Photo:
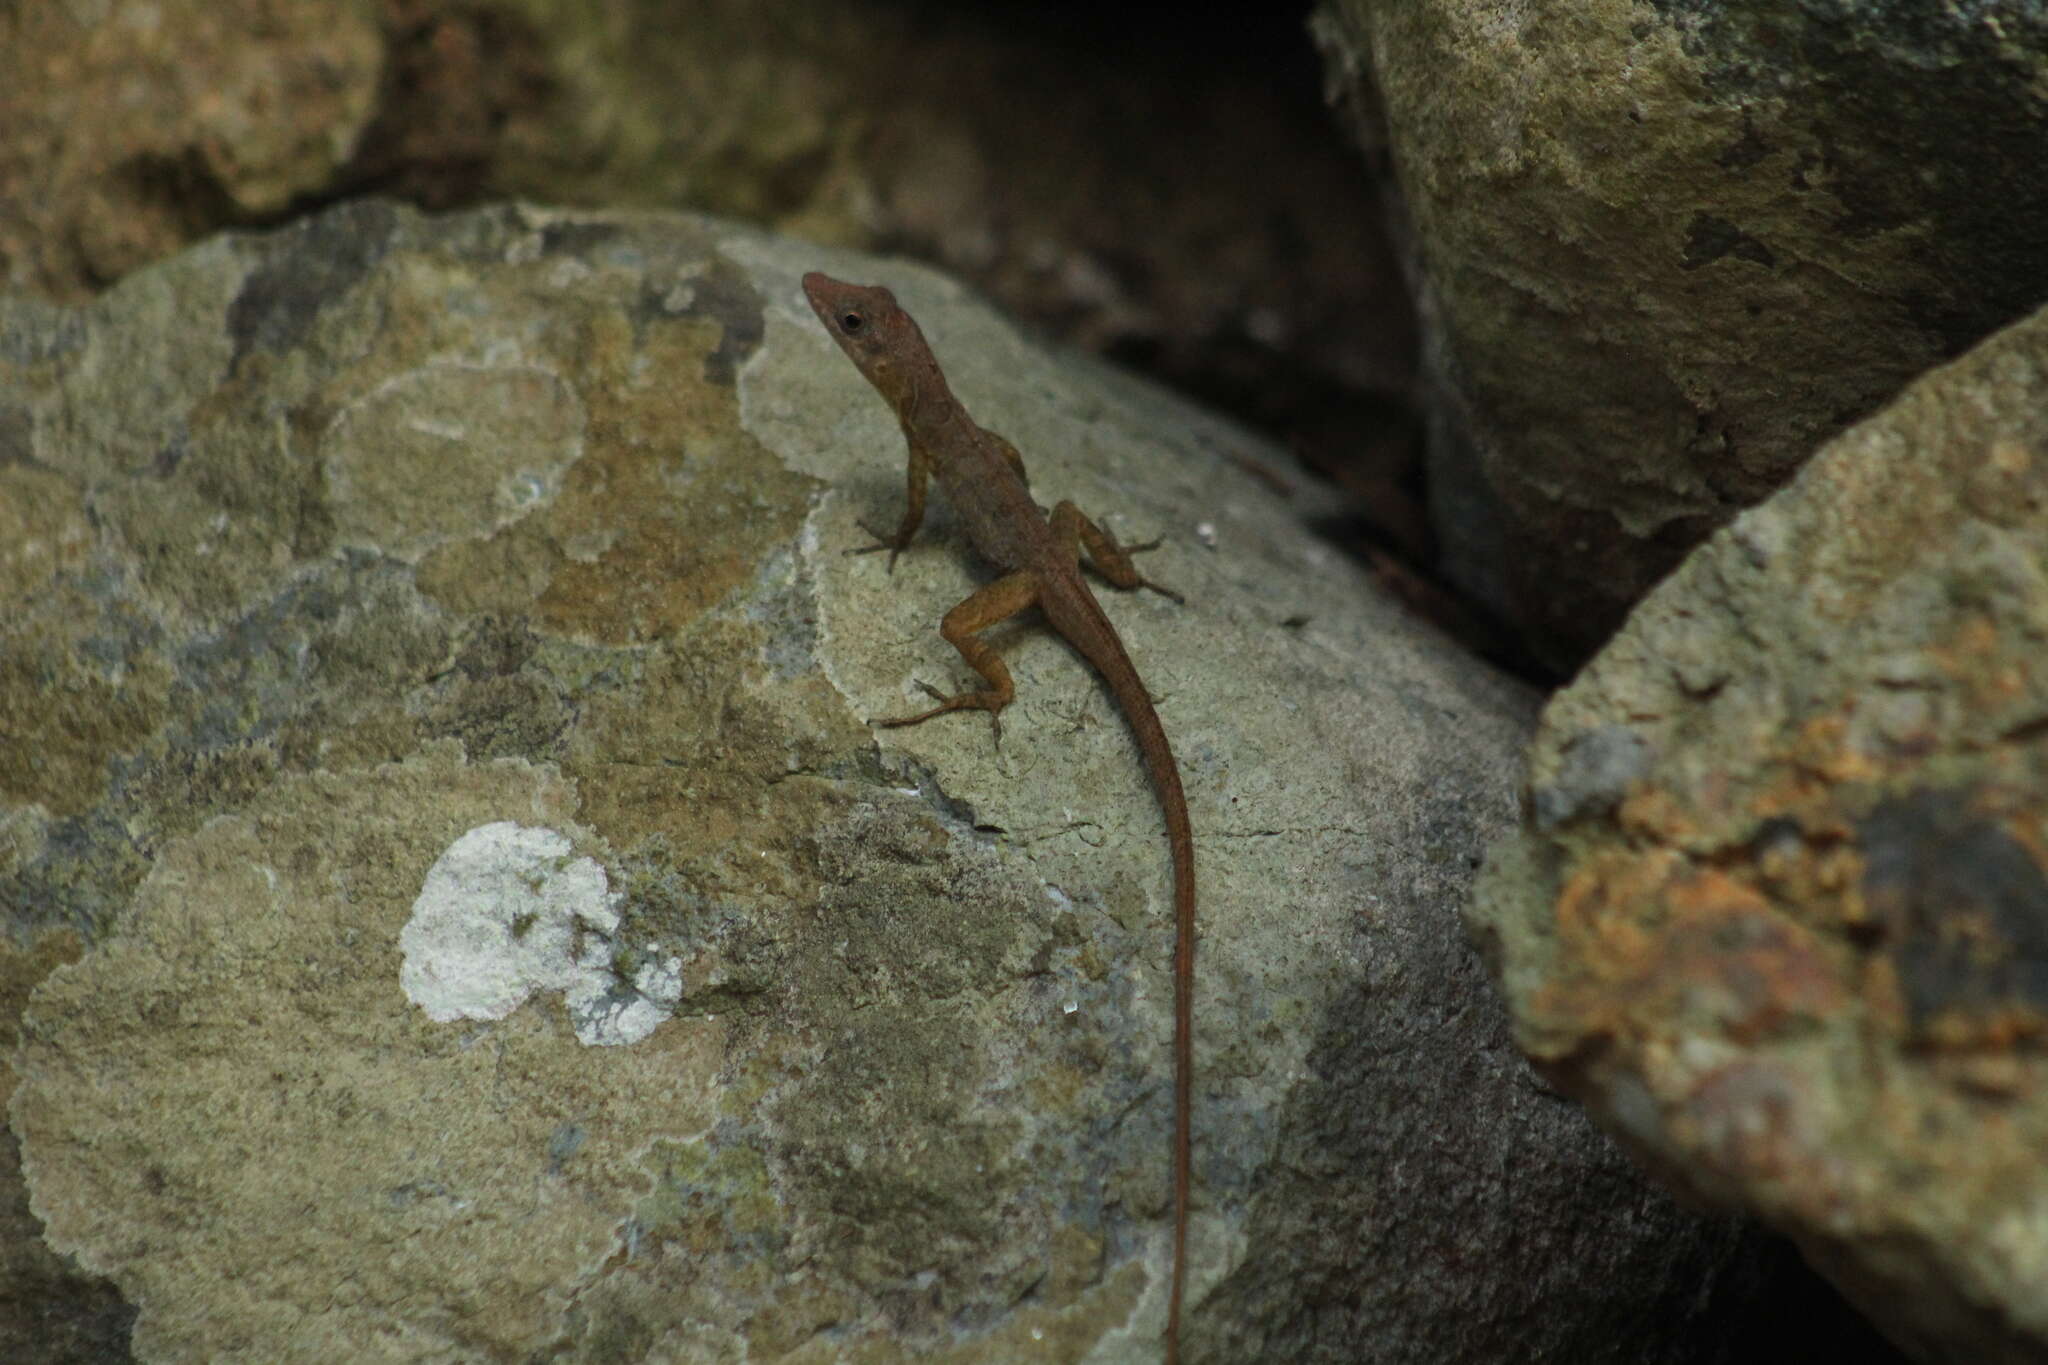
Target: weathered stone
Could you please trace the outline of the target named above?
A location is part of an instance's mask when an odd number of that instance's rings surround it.
[[[298,198],[325,188],[352,156],[377,107],[386,58],[376,0],[225,0],[211,4],[182,1],[132,8],[25,0],[0,19],[0,199],[0,266],[11,289],[40,288],[61,296],[103,285],[223,223],[276,214]]]
[[[367,202],[269,236],[220,238],[130,279],[78,312],[0,301],[0,397],[23,501],[0,525],[51,518],[50,549],[8,561],[27,589],[0,622],[0,710],[37,728],[0,750],[0,905],[16,938],[77,934],[84,956],[47,974],[25,1015],[12,1120],[47,1243],[127,1296],[141,1359],[1152,1359],[1165,1307],[1170,927],[1160,819],[1123,726],[1085,666],[1042,630],[1000,632],[1020,689],[999,750],[974,718],[878,733],[866,725],[962,672],[931,626],[978,578],[943,506],[895,571],[852,551],[900,504],[903,450],[895,421],[817,327],[796,286],[806,267],[891,282],[931,335],[969,407],[1024,449],[1043,498],[1073,497],[1131,537],[1166,536],[1147,568],[1191,601],[1117,595],[1107,605],[1161,703],[1189,784],[1202,889],[1192,1348],[1231,1358],[1492,1361],[1520,1354],[1710,1359],[1748,1285],[1744,1234],[1676,1211],[1578,1113],[1531,1085],[1454,917],[1484,840],[1507,824],[1529,700],[1373,593],[1230,458],[1256,441],[1097,364],[1045,353],[942,279],[691,218],[495,210],[432,219]]]
[[[2048,1361],[2048,946],[2048,317],[2039,312],[1913,385],[1893,404],[1823,448],[1788,488],[1715,535],[1641,605],[1621,634],[1546,711],[1531,762],[1532,825],[1494,852],[1471,915],[1510,996],[1521,1046],[1625,1142],[1681,1187],[1779,1227],[1899,1341],[1927,1360]]]
[[[2041,174],[2048,137],[2048,13],[2027,0],[1956,6],[1590,0],[1506,9],[1485,0],[1326,0],[1317,24],[1337,86],[1379,164],[1392,167],[1424,327],[1435,523],[1454,576],[1522,624],[1535,650],[1568,667],[1608,637],[1629,607],[1712,529],[1781,485],[1820,442],[1891,397],[1909,378],[2022,315],[2048,293],[2048,177]]]
[[[136,1312],[112,1282],[82,1273],[73,1261],[54,1252],[42,1237],[42,1226],[32,1211],[20,1167],[20,1144],[12,1128],[0,1131],[0,1359],[15,1361],[113,1362],[128,1358],[126,1348]],[[8,1061],[19,1041],[17,1026],[30,991],[58,965],[78,958],[82,947],[76,934],[57,930],[20,947],[8,936],[0,935],[0,1113],[15,1089],[15,1073]],[[0,843],[15,833],[6,817],[0,815]],[[8,848],[0,854],[0,867],[19,851]]]
[[[818,241],[903,253],[946,266],[1024,317],[1086,348],[1136,359],[1185,388],[1217,395],[1347,463],[1407,457],[1407,425],[1393,418],[1412,378],[1412,328],[1369,185],[1316,101],[1310,54],[1194,39],[1180,19],[1169,45],[1114,41],[1147,32],[1143,20],[1067,29],[1020,8],[878,5],[857,0],[690,0],[617,0],[598,6],[543,0],[161,0],[133,9],[83,0],[17,0],[0,21],[0,283],[73,301],[218,230],[277,222],[294,207],[374,192],[438,211],[506,199],[715,212]],[[294,272],[316,290],[319,264],[307,259]]]

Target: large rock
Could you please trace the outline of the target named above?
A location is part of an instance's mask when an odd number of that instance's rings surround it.
[[[1023,448],[1043,498],[1073,497],[1133,537],[1165,536],[1146,569],[1190,596],[1109,601],[1179,749],[1198,837],[1202,896],[1191,1356],[1314,1360],[1711,1359],[1753,1286],[1747,1234],[1676,1211],[1571,1109],[1531,1083],[1456,921],[1482,843],[1507,827],[1530,700],[1379,598],[1231,459],[1255,441],[1090,362],[1045,353],[940,278],[692,219],[495,210],[431,220],[371,202],[269,236],[214,239],[73,312],[19,299],[0,308],[0,566],[13,607],[0,622],[0,901],[13,942],[60,942],[10,979],[45,974],[24,1019],[11,1118],[48,1243],[133,1303],[141,1358],[1152,1359],[1165,1311],[1170,926],[1162,826],[1123,726],[1085,666],[1040,629],[998,631],[1021,689],[998,750],[976,717],[881,733],[867,726],[965,672],[932,626],[978,579],[943,506],[895,571],[849,551],[901,505],[903,446],[893,418],[819,329],[796,288],[804,268],[891,281],[927,328],[972,410]]]
[[[0,283],[72,302],[219,229],[277,223],[304,206],[372,192],[443,210],[517,195],[555,203],[689,209],[728,215],[812,239],[909,254],[947,266],[1021,315],[1083,347],[1132,359],[1181,387],[1221,397],[1338,462],[1407,460],[1406,426],[1388,418],[1411,382],[1412,331],[1369,184],[1315,98],[1313,57],[1261,62],[1273,42],[1204,41],[1177,24],[1172,46],[1137,62],[1116,38],[1144,21],[1046,25],[1026,7],[876,5],[856,0],[656,0],[157,0],[137,9],[67,0],[17,0],[0,16]]]
[[[0,20],[0,279],[9,288],[76,298],[225,224],[273,219],[301,199],[331,192],[378,119],[379,104],[411,84],[397,79],[378,0],[172,0],[138,9],[22,0]]]
[[[2041,1362],[2048,1354],[2048,746],[2048,311],[1990,339],[1821,451],[1789,488],[1722,530],[1639,608],[1624,631],[1547,710],[1533,753],[1529,828],[1494,853],[1472,913],[1511,1000],[1519,1041],[1558,1085],[1586,1101],[1608,1129],[1684,1188],[1779,1227],[1899,1340],[1929,1361]]]
[[[1959,6],[1837,4],[1832,0],[1636,5],[1597,0],[1504,9],[1484,0],[1325,0],[1317,30],[1363,137],[1394,173],[1425,334],[1423,363],[1431,391],[1432,495],[1452,574],[1522,623],[1537,650],[1572,666],[1617,626],[1624,611],[1705,534],[1782,484],[1820,442],[1889,398],[1907,380],[2048,298],[2047,104],[2042,96],[2048,13],[2026,0]]]

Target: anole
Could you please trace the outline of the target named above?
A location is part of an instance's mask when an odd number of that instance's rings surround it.
[[[1172,866],[1175,919],[1174,994],[1173,1246],[1165,1353],[1169,1365],[1177,1362],[1183,1296],[1191,1164],[1192,1010],[1196,902],[1192,832],[1179,772],[1154,705],[1120,639],[1080,573],[1081,555],[1107,582],[1121,589],[1150,588],[1179,602],[1180,595],[1139,575],[1129,556],[1158,544],[1124,547],[1065,500],[1046,515],[1029,492],[1020,453],[1006,439],[977,425],[951,391],[919,328],[886,288],[850,285],[813,271],[801,281],[808,300],[831,336],[896,413],[908,445],[907,508],[897,529],[867,549],[890,551],[889,569],[922,523],[928,478],[936,474],[976,550],[1002,575],[948,610],[939,632],[987,684],[949,697],[922,683],[940,704],[916,715],[877,721],[886,727],[917,724],[950,711],[976,709],[988,712],[1000,738],[999,713],[1014,697],[1012,678],[1004,662],[977,634],[1035,604],[1049,624],[1104,678],[1132,730],[1165,817]]]

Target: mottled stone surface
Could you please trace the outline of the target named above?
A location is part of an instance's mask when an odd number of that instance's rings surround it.
[[[1547,710],[1533,753],[1529,828],[1494,852],[1471,915],[1510,996],[1519,1040],[1550,1076],[1666,1176],[1710,1201],[1755,1212],[1787,1233],[1871,1315],[1924,1360],[2048,1361],[2048,1354],[2048,826],[2048,314],[2035,314],[1911,386],[1895,403],[1826,446],[1788,488],[1717,534],[1637,610],[1624,631]]]
[[[374,192],[439,210],[519,196],[555,203],[711,211],[815,240],[901,253],[945,265],[1039,326],[1233,405],[1348,464],[1411,458],[1399,405],[1412,376],[1413,329],[1369,184],[1316,100],[1316,66],[1305,35],[1262,23],[1250,52],[1184,18],[1168,36],[1140,15],[858,0],[622,0],[599,5],[539,0],[17,0],[0,12],[0,283],[74,301],[218,229],[273,224],[306,206]]]
[[[0,1359],[83,1365],[130,1360],[128,1344],[136,1312],[111,1281],[81,1272],[75,1262],[53,1251],[42,1236],[43,1226],[32,1211],[20,1164],[20,1144],[11,1126],[0,1133]],[[0,936],[0,1113],[13,1094],[17,1076],[9,1061],[19,1041],[18,1024],[30,991],[60,964],[77,959],[82,948],[76,935],[59,931],[45,934],[25,946]],[[0,838],[5,838],[6,824],[0,820]]]
[[[1327,0],[1317,21],[1336,84],[1379,163],[1392,167],[1425,335],[1423,363],[1432,394],[1432,500],[1453,575],[1516,618],[1552,663],[1573,666],[1613,630],[1628,607],[1713,528],[1782,484],[1819,443],[1891,397],[1907,379],[2025,313],[2048,294],[2048,175],[2048,13],[2027,0],[1965,5],[1594,1],[1503,8],[1486,0]]]
[[[0,18],[0,220],[0,276],[8,286],[65,296],[102,286],[219,225],[277,214],[296,199],[330,187],[372,123],[388,68],[380,0],[231,0],[120,4],[113,0],[23,0]]]
[[[1072,497],[1130,537],[1165,536],[1146,568],[1191,601],[1117,595],[1107,605],[1158,698],[1188,781],[1203,889],[1190,1354],[1216,1359],[1495,1361],[1526,1351],[1584,1360],[1712,1360],[1754,1285],[1745,1233],[1680,1212],[1524,1069],[1456,919],[1483,843],[1507,826],[1529,699],[1379,599],[1231,460],[1246,436],[1095,364],[1044,352],[944,279],[698,219],[503,209],[429,219],[371,201],[268,236],[212,239],[73,312],[18,298],[0,304],[0,522],[35,529],[6,554],[15,607],[0,617],[0,907],[42,979],[23,1018],[11,1119],[46,1246],[131,1304],[139,1359],[1155,1359],[1165,1304],[1170,926],[1161,822],[1126,733],[1099,685],[1059,641],[1025,625],[996,632],[1020,687],[998,751],[976,718],[879,733],[866,723],[963,674],[932,626],[980,578],[943,507],[896,569],[850,551],[901,505],[901,434],[801,301],[802,269],[891,282],[927,328],[969,406],[1023,448],[1042,498]]]

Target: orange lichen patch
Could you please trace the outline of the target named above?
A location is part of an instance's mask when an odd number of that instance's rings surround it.
[[[1847,755],[1841,763],[1828,763],[1826,772],[1796,758],[1765,767],[1767,774],[1749,797],[1747,811],[1756,822],[1791,821],[1809,846],[1836,845],[1855,841],[1857,814],[1868,799],[1867,789],[1896,779],[1911,765],[1881,763],[1867,754]]]
[[[1779,766],[1751,799],[1751,809],[1759,821],[1790,818],[1806,828],[1813,813],[1827,808],[1831,795],[1830,788],[1811,774],[1789,766]]]
[[[1699,826],[1690,804],[1662,787],[1643,785],[1633,789],[1620,805],[1616,813],[1617,823],[1626,833],[1671,845],[1685,844],[1698,834]]]
[[[1837,711],[1811,717],[1801,725],[1790,745],[1787,756],[1791,763],[1834,786],[1848,782],[1876,780],[1884,770],[1868,756],[1849,744],[1850,723],[1847,715]]]
[[[1619,850],[1605,850],[1586,857],[1566,881],[1557,901],[1556,920],[1558,934],[1569,955],[1603,975],[1641,961],[1651,932],[1644,909],[1663,903],[1666,888],[1684,865],[1681,856],[1667,849],[1640,854]]]
[[[1872,915],[1861,888],[1865,862],[1847,827],[1813,835],[1804,830],[1762,843],[1749,862],[1758,884],[1785,916],[1827,939],[1846,944],[1857,935],[1871,933]]]
[[[545,519],[550,534],[570,552],[535,605],[536,617],[557,630],[620,645],[659,638],[696,619],[750,575],[772,541],[795,535],[811,483],[783,468],[742,431],[733,387],[705,378],[705,356],[718,345],[718,327],[694,318],[649,330],[632,374],[660,379],[623,377],[618,388],[591,394],[592,440]]]
[[[1683,865],[1677,854],[1661,850],[1644,855],[1610,851],[1590,855],[1566,881],[1556,903],[1557,952],[1554,973],[1527,1003],[1525,1014],[1547,1038],[1525,1035],[1522,1045],[1534,1055],[1557,1058],[1571,1052],[1587,1038],[1629,1032],[1638,990],[1649,979],[1656,954],[1656,929],[1645,921],[1651,909],[1662,903],[1665,886]]]
[[[1717,869],[1708,868],[1671,884],[1668,901],[1676,918],[1693,919],[1768,913],[1770,906],[1766,898],[1749,885]]]
[[[1944,642],[1932,646],[1926,651],[1934,664],[1956,681],[1973,687],[1980,682],[1983,661],[1997,657],[2002,651],[2004,642],[1998,624],[1981,613],[1972,613],[1958,619]]]
[[[1621,859],[1590,859],[1568,882],[1556,909],[1561,961],[1570,965],[1540,991],[1531,1008],[1551,1026],[1573,1034],[1650,1035],[1694,1027],[1748,1044],[1842,1009],[1849,999],[1839,952],[1818,935],[1779,913],[1771,899],[1745,880],[1716,868],[1685,870],[1673,854]]]
[[[1952,1010],[1932,1014],[1920,1021],[1915,1042],[1937,1048],[2006,1050],[2048,1033],[2048,1021],[2038,1008],[2017,1002],[2006,1002],[1996,1007]]]
[[[1969,710],[1995,710],[2023,703],[2035,693],[2031,650],[2012,634],[2010,628],[1984,612],[1973,612],[1955,623],[1945,642],[1928,650],[1936,665],[1955,680]]]

